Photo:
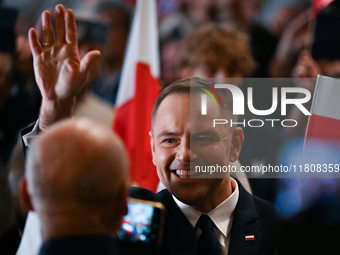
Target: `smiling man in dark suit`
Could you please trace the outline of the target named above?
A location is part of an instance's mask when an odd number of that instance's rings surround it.
[[[192,167],[213,165],[228,166],[230,161],[235,161],[238,157],[244,139],[242,129],[223,125],[213,128],[211,124],[212,119],[231,117],[232,107],[231,95],[225,90],[221,95],[223,107],[217,107],[212,114],[205,116],[200,115],[200,98],[197,93],[192,99],[189,92],[192,86],[196,87],[208,81],[196,78],[179,80],[162,91],[154,106],[151,139],[151,147],[153,155],[153,161],[157,168],[158,176],[167,189],[155,194],[150,191],[139,188],[132,188],[130,196],[162,202],[166,208],[166,213],[163,242],[160,254],[274,254],[278,234],[274,209],[271,204],[249,194],[236,179],[230,178],[229,173],[209,178],[204,174],[192,175]],[[57,22],[57,40],[53,43],[53,32],[48,15],[43,25],[44,37],[44,48],[41,47],[33,30],[30,31],[30,41],[35,63],[35,73],[43,98],[38,127],[42,132],[56,121],[72,115],[75,98],[80,92],[86,79],[89,68],[97,56],[99,52],[90,52],[81,61],[77,52],[77,45],[72,43],[76,35],[74,20],[66,20],[66,28],[70,27],[65,40],[58,37],[64,31],[59,31]],[[214,105],[212,101],[208,100],[208,108],[212,109]]]
[[[209,173],[195,173],[195,166],[227,166],[238,158],[244,137],[242,129],[225,125],[217,125],[213,128],[213,119],[236,119],[232,114],[232,101],[231,94],[223,89],[219,94],[222,101],[222,107],[215,107],[213,100],[208,100],[207,108],[209,112],[206,116],[201,116],[200,93],[193,92],[196,87],[202,87],[202,82],[209,83],[205,80],[197,78],[189,78],[175,82],[164,89],[159,96],[154,105],[152,116],[151,147],[153,154],[153,161],[157,168],[158,175],[166,189],[154,195],[146,190],[142,193],[140,188],[132,189],[130,195],[135,197],[152,199],[163,203],[166,207],[167,215],[164,233],[163,254],[274,254],[277,240],[278,231],[275,218],[275,212],[271,204],[249,194],[242,186],[238,180],[231,178],[228,173],[213,175]],[[211,229],[207,231],[205,225],[210,225]]]

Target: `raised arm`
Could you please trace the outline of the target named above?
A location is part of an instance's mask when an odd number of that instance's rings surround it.
[[[60,4],[55,7],[56,19],[56,30],[55,35],[53,30],[50,11],[45,11],[42,15],[42,33],[43,47],[39,42],[36,30],[32,27],[29,32],[29,37],[30,45],[33,56],[35,76],[38,86],[42,95],[42,102],[39,119],[39,127],[42,131],[58,120],[68,117],[72,115],[76,96],[81,92],[88,77],[90,68],[94,62],[99,56],[100,52],[96,50],[89,52],[80,60],[78,49],[76,24],[73,11],[69,9],[65,11],[65,8]]]

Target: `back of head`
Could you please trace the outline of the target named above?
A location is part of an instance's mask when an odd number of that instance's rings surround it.
[[[95,217],[98,224],[119,226],[121,218],[125,212],[118,204],[122,202],[126,204],[126,190],[128,178],[128,162],[124,148],[118,137],[104,127],[87,120],[79,119],[74,121],[70,120],[61,122],[53,126],[33,143],[29,151],[26,168],[27,189],[33,206],[41,218],[45,218],[52,222],[56,217],[65,221],[77,222],[77,217],[87,218],[85,222],[90,224]]]

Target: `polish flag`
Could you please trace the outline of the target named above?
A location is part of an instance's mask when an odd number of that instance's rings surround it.
[[[332,141],[340,140],[340,80],[324,76],[318,75],[310,114],[306,132],[306,142],[310,138],[322,139],[326,139]]]
[[[245,241],[254,241],[255,240],[255,236],[253,235],[248,235],[246,236],[245,237]]]
[[[312,4],[312,12],[316,17],[318,13],[324,8],[334,1],[335,0],[314,0]]]
[[[116,103],[116,110],[113,128],[120,136],[124,142],[128,152],[131,164],[130,171],[133,182],[139,186],[145,188],[155,191],[159,182],[155,167],[152,162],[152,158],[149,133],[151,129],[151,116],[153,105],[160,92],[160,86],[158,78],[160,73],[157,20],[156,4],[155,0],[138,0],[136,6],[135,12],[128,43]]]

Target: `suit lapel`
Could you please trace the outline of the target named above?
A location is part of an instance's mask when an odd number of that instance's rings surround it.
[[[192,228],[192,226],[188,219],[186,217],[179,208],[173,198],[171,193],[166,189],[163,190],[157,194],[163,204],[165,205],[167,213],[168,213],[179,223],[184,226],[188,228]]]
[[[253,197],[245,190],[237,179],[239,190],[239,199],[236,207],[234,213],[233,223],[231,233],[228,255],[251,255],[258,254],[261,244],[263,234],[259,229],[258,217],[255,206]],[[171,244],[166,245],[167,249],[170,249],[165,253],[170,254],[196,254],[196,236],[195,231],[188,220],[179,208],[173,199],[171,193],[167,190],[163,190],[157,194],[161,202],[165,205],[167,213],[167,217],[164,236],[165,239],[171,240]],[[254,236],[254,240],[246,241],[245,236]]]
[[[231,235],[228,255],[236,255],[240,254],[245,255],[249,254],[253,255],[258,253],[262,238],[262,233],[256,229],[258,229],[258,223],[257,221],[258,217],[254,203],[253,197],[244,189],[240,182],[236,180],[238,182],[239,192],[239,199],[236,207],[234,213],[233,223],[231,231]],[[254,236],[254,240],[246,241],[245,236]]]
[[[164,227],[164,245],[166,249],[162,254],[191,255],[196,255],[196,233],[194,229],[191,224],[179,208],[173,198],[170,192],[166,189],[156,194],[160,200],[166,208],[166,223]],[[171,240],[171,243],[166,242]]]

